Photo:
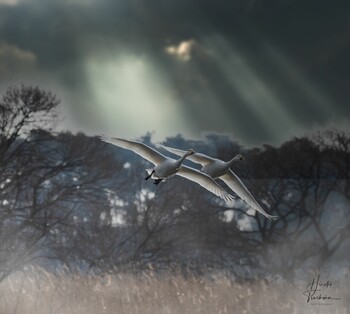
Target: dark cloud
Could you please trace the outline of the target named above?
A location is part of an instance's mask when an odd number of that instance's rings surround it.
[[[5,44],[0,44],[0,76],[10,78],[14,72],[25,73],[32,70],[36,63],[36,56],[32,52],[28,51],[22,50],[18,47]]]
[[[11,75],[22,78],[24,72],[35,71],[37,80],[45,82],[48,77],[69,95],[70,111],[82,128],[102,129],[105,117],[98,115],[105,90],[101,86],[98,99],[96,95],[96,81],[105,74],[101,70],[115,67],[116,76],[120,65],[128,54],[143,61],[143,65],[134,65],[127,67],[131,71],[137,66],[141,76],[154,82],[149,88],[159,95],[158,112],[163,111],[162,102],[172,99],[165,110],[172,111],[171,106],[176,106],[176,114],[169,119],[186,119],[187,128],[175,131],[176,123],[169,127],[170,134],[157,134],[163,136],[183,133],[195,136],[206,131],[212,131],[232,133],[247,142],[277,142],[292,136],[295,130],[304,130],[349,116],[349,77],[350,23],[348,15],[350,4],[333,5],[328,1],[286,1],[238,0],[234,1],[184,0],[167,2],[158,0],[102,1],[88,0],[84,1],[70,0],[57,1],[29,0],[0,6],[0,75],[2,85],[6,84],[8,77],[9,66],[17,57],[22,60],[14,67]],[[141,132],[140,124],[145,123],[144,133],[159,129],[165,133],[166,127],[140,121],[137,132]],[[130,106],[126,97],[119,99],[114,93],[115,101]],[[124,131],[131,129],[134,122],[131,118],[128,127],[124,126]],[[156,87],[157,83],[165,84],[162,92]],[[156,97],[152,94],[147,102],[154,102]],[[133,82],[122,82],[129,89]],[[103,60],[111,62],[111,66],[103,65]],[[116,115],[116,124],[123,124]],[[106,73],[111,81],[114,74]],[[88,66],[93,63],[94,73]],[[114,113],[120,112],[117,106]]]

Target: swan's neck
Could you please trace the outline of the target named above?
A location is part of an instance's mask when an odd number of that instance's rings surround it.
[[[186,158],[186,157],[190,155],[187,151],[181,158],[177,160],[178,164],[181,165],[182,163]]]
[[[239,160],[235,157],[232,158],[232,159],[227,162],[226,161],[226,166],[229,168],[230,167]]]

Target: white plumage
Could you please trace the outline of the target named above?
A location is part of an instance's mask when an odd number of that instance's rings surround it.
[[[197,153],[193,155],[186,157],[193,162],[198,163],[202,165],[201,171],[206,174],[213,178],[218,178],[224,181],[230,189],[234,192],[243,200],[250,206],[259,212],[266,217],[271,220],[277,219],[277,216],[273,216],[268,214],[259,204],[255,199],[240,179],[230,168],[231,165],[240,160],[245,159],[239,154],[237,155],[229,161],[227,162],[211,157],[201,153]],[[164,149],[176,155],[183,155],[184,151],[174,148],[161,145]]]
[[[148,175],[145,179],[147,180],[152,177],[156,181],[153,183],[157,184],[163,180],[174,175],[179,175],[200,185],[209,191],[227,201],[233,200],[234,198],[212,179],[210,176],[195,169],[182,165],[182,162],[187,158],[194,155],[196,153],[191,149],[182,153],[180,159],[176,160],[165,156],[154,149],[142,143],[113,137],[100,136],[101,140],[125,149],[131,150],[155,165],[154,169],[147,169]]]

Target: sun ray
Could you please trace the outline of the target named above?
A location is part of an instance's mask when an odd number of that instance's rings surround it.
[[[215,51],[213,57],[230,84],[236,91],[244,101],[247,106],[253,111],[276,138],[281,134],[281,130],[294,128],[298,123],[288,114],[283,105],[283,102],[253,69],[233,45],[229,44],[225,39],[220,36],[215,36],[210,38],[211,46],[215,47]]]
[[[95,113],[104,123],[105,130],[119,135],[136,136],[140,136],[146,132],[156,130],[155,138],[156,137],[182,132],[187,133],[191,133],[191,124],[187,119],[176,99],[172,94],[171,89],[166,78],[156,66],[148,59],[129,55],[116,58],[104,59],[89,59],[86,64],[86,77],[88,78],[93,99],[93,101],[96,105]]]

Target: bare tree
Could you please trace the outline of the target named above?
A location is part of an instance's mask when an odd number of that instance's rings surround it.
[[[0,104],[1,112],[0,122],[1,128],[1,136],[0,149],[1,154],[0,175],[1,202],[0,213],[0,280],[4,279],[11,273],[36,260],[52,257],[51,241],[64,241],[63,229],[68,228],[75,228],[75,218],[88,216],[87,205],[103,203],[105,197],[103,193],[104,184],[111,176],[121,166],[109,152],[99,152],[98,147],[100,143],[98,139],[89,140],[83,135],[73,136],[69,134],[62,134],[55,136],[41,128],[50,124],[54,115],[53,111],[59,102],[54,95],[35,88],[22,86],[21,88],[12,88],[7,91]],[[100,162],[101,158],[107,160],[113,158],[113,162],[109,168],[105,168],[104,164]]]

